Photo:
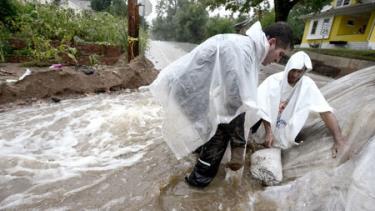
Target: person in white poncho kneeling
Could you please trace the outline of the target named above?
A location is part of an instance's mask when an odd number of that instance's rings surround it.
[[[311,111],[319,113],[326,126],[332,134],[335,142],[332,148],[332,157],[336,157],[337,153],[342,150],[346,143],[346,139],[342,134],[332,108],[327,102],[322,94],[312,79],[304,74],[312,69],[312,63],[309,56],[304,51],[299,51],[291,56],[286,66],[284,71],[272,75],[265,79],[258,88],[258,105],[259,109],[257,115],[261,119],[256,125],[252,127],[252,133],[255,133],[261,122],[263,123],[266,133],[264,145],[269,148],[273,147],[281,149],[286,149],[298,144],[295,140],[298,134],[304,125]]]
[[[259,108],[258,115],[262,120],[265,127],[266,133],[265,145],[269,147],[273,146],[285,149],[297,144],[295,138],[302,128],[308,117],[310,111],[319,113],[322,119],[334,137],[335,142],[332,149],[332,156],[335,157],[337,153],[346,143],[345,138],[342,134],[332,108],[327,102],[313,80],[304,74],[312,69],[312,64],[309,56],[304,51],[299,51],[291,56],[283,72],[274,74],[265,79],[258,88],[258,106]]]

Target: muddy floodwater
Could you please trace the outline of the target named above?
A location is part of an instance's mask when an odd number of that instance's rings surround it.
[[[0,210],[7,209],[23,210],[28,209],[41,209],[75,210],[90,209],[117,210],[144,210],[166,209],[222,207],[232,206],[241,201],[246,202],[246,198],[227,198],[227,202],[219,202],[208,206],[207,201],[227,195],[240,194],[248,188],[243,187],[241,191],[221,183],[222,177],[208,189],[202,191],[188,188],[182,181],[183,176],[191,167],[194,161],[193,157],[178,162],[162,140],[161,129],[161,108],[153,102],[149,91],[136,91],[126,92],[109,95],[99,95],[78,99],[62,101],[58,104],[50,104],[42,103],[20,108],[15,108],[0,114],[1,120],[0,128],[1,132],[0,147]],[[206,193],[213,193],[212,197]]]
[[[177,160],[164,142],[161,132],[162,118],[162,108],[153,101],[147,88],[90,96],[78,99],[64,100],[59,103],[36,103],[26,106],[10,108],[0,112],[0,210],[177,210],[293,210],[297,211],[334,210],[374,210],[375,202],[375,66],[351,74],[336,80],[314,75],[310,75],[320,88],[334,110],[343,132],[348,138],[349,151],[335,159],[331,158],[330,149],[333,143],[333,139],[318,115],[311,115],[302,132],[303,144],[283,152],[282,157],[284,180],[279,186],[264,187],[252,178],[249,172],[250,154],[247,155],[246,166],[240,181],[227,179],[223,165],[212,183],[205,189],[190,188],[185,183],[183,177],[192,170],[196,157],[191,155],[181,160]],[[159,52],[163,43],[153,42],[158,48],[151,48],[150,52],[155,51],[156,67],[162,68],[176,58]],[[281,66],[273,66],[260,72],[260,80],[271,74],[273,69],[283,70]],[[162,52],[169,52],[175,56],[186,53],[179,46]]]
[[[240,184],[226,181],[224,167],[220,168],[219,174],[208,188],[198,189],[188,187],[182,179],[191,169],[196,159],[193,155],[178,161],[164,142],[161,134],[162,114],[161,107],[154,102],[146,87],[136,91],[124,91],[111,94],[96,95],[77,99],[65,100],[58,104],[38,103],[28,106],[11,108],[0,113],[0,210],[175,210],[372,210],[375,205],[375,132],[375,67],[365,69],[326,84],[321,89],[336,113],[344,134],[348,136],[350,151],[345,154],[349,156],[349,160],[343,156],[336,159],[331,158],[330,150],[333,140],[319,117],[312,115],[303,130],[304,142],[299,146],[283,152],[284,180],[279,186],[264,187],[251,177],[248,169],[249,157]]]

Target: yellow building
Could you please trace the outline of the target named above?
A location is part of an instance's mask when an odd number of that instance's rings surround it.
[[[342,47],[340,48],[363,49],[375,49],[375,32],[374,28],[375,18],[375,0],[333,0],[329,6],[324,7],[320,13],[302,16],[301,18],[305,20],[305,25],[303,37],[301,44],[301,47],[310,47],[333,48]]]

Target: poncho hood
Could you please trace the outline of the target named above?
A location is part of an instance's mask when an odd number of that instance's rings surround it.
[[[255,50],[257,52],[256,56],[259,61],[263,62],[268,52],[270,46],[267,38],[262,30],[261,23],[258,21],[252,25],[246,32],[246,35],[252,40],[254,44]]]

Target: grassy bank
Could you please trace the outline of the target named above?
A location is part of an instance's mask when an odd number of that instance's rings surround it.
[[[322,54],[334,56],[344,57],[354,59],[366,60],[371,61],[375,61],[375,50],[363,50],[343,49],[325,49],[307,48],[298,48],[298,50],[309,51]]]
[[[73,44],[81,42],[85,43],[108,44],[120,46],[125,52],[127,49],[127,40],[128,36],[127,27],[127,17],[113,15],[107,12],[103,12],[87,11],[77,12],[71,9],[65,9],[53,4],[24,3],[23,1],[13,0],[1,0],[0,21],[0,62],[5,62],[8,55],[25,56],[32,59],[33,64],[44,63],[46,61],[59,61],[59,55],[65,54],[74,59],[76,51]],[[14,49],[10,40],[15,38],[21,40],[24,46],[21,51]],[[145,51],[148,34],[141,30],[140,46],[143,47],[140,52]]]

